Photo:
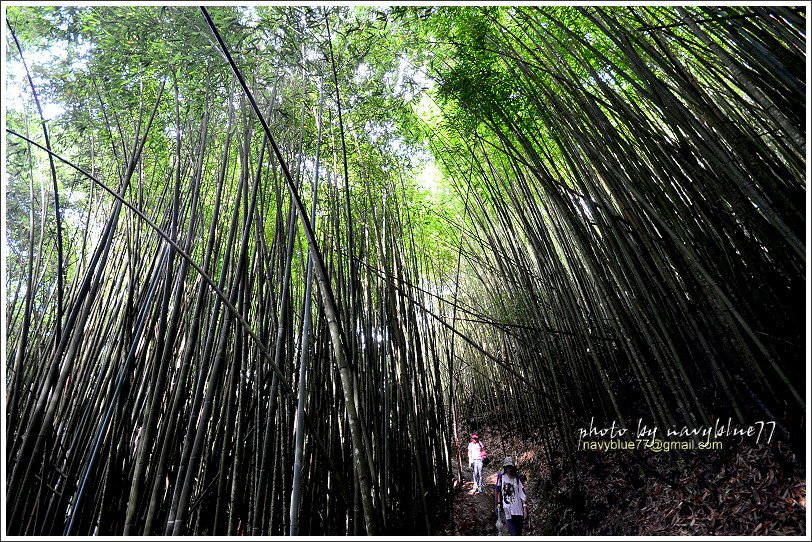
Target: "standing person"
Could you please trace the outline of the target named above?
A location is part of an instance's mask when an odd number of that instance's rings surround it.
[[[471,434],[471,440],[468,445],[468,456],[469,466],[472,470],[473,486],[474,484],[473,492],[482,492],[482,475],[483,459],[486,454],[484,447],[479,441],[479,438],[477,434]]]
[[[505,522],[510,536],[520,536],[527,516],[527,500],[522,481],[519,476],[513,459],[509,456],[504,458],[502,472],[498,474],[495,495],[497,515],[501,507],[504,512]]]

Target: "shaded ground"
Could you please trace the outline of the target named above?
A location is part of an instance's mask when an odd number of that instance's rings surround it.
[[[721,452],[670,453],[650,454],[635,461],[630,452],[578,452],[578,485],[572,472],[566,472],[554,487],[550,482],[550,472],[539,444],[534,440],[503,436],[492,430],[478,430],[493,462],[483,470],[486,493],[472,494],[471,470],[463,465],[463,484],[457,488],[453,503],[453,516],[435,535],[496,536],[493,494],[497,471],[505,454],[514,457],[521,473],[527,476],[526,489],[529,499],[530,519],[525,535],[771,535],[776,536],[805,535],[806,491],[803,468],[783,443],[757,447],[737,446]],[[641,460],[651,471],[647,472],[639,466]]]
[[[464,483],[461,489],[455,496],[453,507],[454,524],[453,531],[446,534],[468,536],[496,535],[494,511],[493,490],[493,483],[489,484],[485,493],[472,493],[473,485],[470,480]]]
[[[485,493],[473,493],[473,484],[471,479],[464,481],[455,496],[453,506],[453,530],[450,523],[442,534],[461,536],[496,536],[495,517],[494,491],[497,474],[495,469],[485,469],[490,472],[483,473],[487,485]],[[524,534],[529,535],[541,534],[536,531],[532,516],[524,530]],[[470,470],[465,468],[462,470],[470,477]]]
[[[524,529],[524,534],[529,535],[542,534],[538,528],[540,516],[535,514],[540,511],[538,498],[539,492],[533,493],[534,489],[542,486],[546,468],[539,460],[537,453],[520,440],[500,438],[498,433],[488,430],[483,430],[478,432],[491,458],[491,463],[483,468],[483,479],[486,489],[484,493],[473,493],[472,473],[465,462],[462,469],[463,479],[462,485],[457,487],[453,503],[453,516],[437,535],[474,536],[496,536],[495,518],[494,490],[502,459],[507,455],[514,457],[521,473],[527,476],[526,487],[530,504],[531,516]],[[463,462],[467,459],[463,449]],[[454,462],[454,472],[457,472],[456,462]]]
[[[574,491],[573,476],[565,476],[557,490],[549,514],[558,519],[550,526],[551,534],[634,535],[767,535],[777,536],[805,535],[806,486],[802,469],[784,445],[733,448],[725,452],[693,452],[680,456],[664,453],[644,457],[647,463],[663,476],[663,480],[643,473],[628,453],[619,452],[583,455],[581,492],[583,499],[580,508],[566,498]]]

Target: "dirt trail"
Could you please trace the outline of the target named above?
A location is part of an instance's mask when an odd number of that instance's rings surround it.
[[[485,488],[484,493],[473,493],[472,472],[467,463],[463,464],[462,473],[463,483],[454,496],[451,520],[437,534],[463,536],[497,536],[494,497],[497,476],[505,456],[511,456],[516,462],[520,472],[526,477],[525,488],[528,497],[530,516],[525,524],[523,535],[543,535],[543,526],[547,519],[548,511],[540,480],[549,478],[548,470],[542,456],[539,444],[532,439],[526,440],[514,437],[504,437],[497,431],[487,428],[479,428],[478,432],[492,462],[483,467],[482,478]],[[462,459],[466,461],[465,441],[461,451]],[[453,472],[457,472],[456,462],[452,460]]]
[[[644,455],[643,460],[660,474],[659,478],[643,470],[629,453],[580,453],[578,457],[578,483],[570,469],[554,484],[538,438],[523,439],[491,429],[478,428],[477,432],[489,453],[492,462],[483,469],[484,493],[472,493],[471,470],[464,463],[462,471],[463,482],[454,495],[452,513],[436,534],[466,536],[496,536],[493,496],[497,476],[503,457],[511,456],[526,479],[525,485],[530,516],[523,534],[533,536],[589,536],[718,535],[767,534],[775,536],[805,535],[806,489],[802,467],[788,447],[780,442],[758,447],[739,446],[726,453],[695,453],[682,461],[665,453]]]
[[[454,532],[449,534],[468,536],[496,535],[493,493],[497,476],[494,472],[487,474],[483,471],[483,479],[486,483],[486,490],[482,493],[473,493],[473,484],[471,480],[465,481],[460,492],[455,495],[453,507]],[[469,470],[464,469],[463,473],[471,475]]]
[[[463,468],[463,473],[468,479],[463,482],[462,489],[454,496],[453,511],[453,532],[446,532],[450,535],[461,536],[497,536],[495,524],[495,513],[494,494],[497,477],[498,468],[483,467],[483,480],[486,490],[482,493],[473,493],[473,486],[470,469]],[[523,535],[534,535],[532,517],[525,527]]]

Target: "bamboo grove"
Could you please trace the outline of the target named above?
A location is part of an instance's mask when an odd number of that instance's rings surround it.
[[[424,38],[451,49],[443,58],[456,58],[455,66],[437,68],[448,129],[430,138],[435,154],[461,182],[471,212],[457,222],[463,233],[462,249],[472,262],[471,318],[477,345],[490,341],[490,352],[511,366],[486,362],[463,382],[464,395],[482,398],[467,404],[474,419],[504,419],[522,432],[538,432],[554,466],[573,459],[572,427],[586,427],[590,420],[650,420],[661,427],[704,426],[716,419],[775,420],[783,437],[803,456],[804,411],[805,171],[805,13],[787,8],[583,9],[476,10],[466,17],[442,17]]]
[[[630,423],[640,417],[665,426],[709,424],[714,418],[777,421],[781,438],[802,450],[804,429],[805,147],[806,12],[790,7],[359,7],[9,7],[6,16],[8,87],[17,86],[20,100],[8,108],[6,132],[5,431],[7,532],[34,535],[208,535],[429,534],[447,513],[459,467],[458,430],[491,423],[540,439],[555,478],[574,464],[575,429],[592,418]],[[49,104],[62,110],[48,119]]]

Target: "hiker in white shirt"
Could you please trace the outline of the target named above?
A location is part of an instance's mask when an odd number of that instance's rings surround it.
[[[471,440],[468,445],[468,456],[469,466],[472,470],[473,483],[474,487],[472,491],[480,493],[484,491],[482,484],[482,474],[483,458],[487,455],[483,446],[479,441],[479,438],[477,434],[471,434]]]
[[[495,498],[498,514],[500,505],[504,512],[505,522],[510,536],[520,536],[527,516],[527,500],[523,484],[512,458],[509,456],[504,458],[502,471],[498,476],[495,494]]]

